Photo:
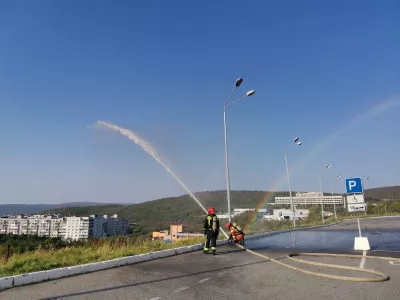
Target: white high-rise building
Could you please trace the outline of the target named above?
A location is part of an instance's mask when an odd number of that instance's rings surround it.
[[[64,218],[63,229],[62,235],[64,239],[68,240],[72,240],[85,239],[93,237],[101,237],[110,236],[123,235],[127,234],[128,226],[128,220],[120,218],[116,215],[109,217],[106,215],[102,216],[92,215],[89,217],[68,217]]]
[[[30,216],[20,215],[15,216],[4,216],[0,217],[0,234],[30,235],[35,235],[49,237],[61,237],[61,230],[63,221],[62,217],[54,215],[34,215]]]
[[[62,235],[63,239],[67,240],[71,240],[73,241],[83,239],[87,239],[92,236],[93,218],[87,217],[65,217],[63,222]]]
[[[344,203],[343,196],[338,195],[334,196],[324,196],[322,192],[311,192],[309,193],[298,193],[292,198],[293,202],[293,205],[320,205],[321,203],[324,205],[334,205],[332,204],[340,205]],[[275,205],[291,205],[291,197],[275,197]]]

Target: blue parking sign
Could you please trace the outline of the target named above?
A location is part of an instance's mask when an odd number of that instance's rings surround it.
[[[346,186],[347,194],[363,193],[362,181],[361,178],[346,178]]]

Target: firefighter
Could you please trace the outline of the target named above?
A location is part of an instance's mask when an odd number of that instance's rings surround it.
[[[245,235],[241,227],[236,223],[227,222],[225,227],[230,231],[230,235],[229,239],[232,243],[233,246],[236,243],[242,245],[244,245],[244,235]]]
[[[206,236],[206,240],[204,248],[203,253],[206,254],[209,252],[211,245],[211,250],[213,254],[214,255],[215,255],[216,249],[216,241],[218,237],[219,233],[219,220],[217,216],[215,214],[215,210],[212,206],[208,208],[208,214],[206,218],[205,218],[203,230],[204,236]]]

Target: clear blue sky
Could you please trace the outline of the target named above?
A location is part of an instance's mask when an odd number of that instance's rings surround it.
[[[0,9],[0,203],[55,203],[75,201],[136,202],[183,194],[184,190],[154,161],[136,145],[118,134],[96,130],[90,127],[99,119],[133,130],[156,146],[183,181],[194,191],[225,189],[223,126],[223,104],[238,77],[244,77],[244,82],[235,95],[236,99],[250,89],[255,89],[257,94],[228,109],[228,131],[232,189],[286,190],[284,153],[293,137],[299,136],[304,143],[301,148],[291,148],[288,153],[293,190],[318,191],[320,172],[324,190],[330,191],[330,181],[334,182],[334,191],[344,191],[344,184],[334,176],[371,176],[365,187],[400,185],[400,117],[400,1],[184,1],[177,1],[2,1]],[[332,164],[332,169],[325,171],[324,164]]]

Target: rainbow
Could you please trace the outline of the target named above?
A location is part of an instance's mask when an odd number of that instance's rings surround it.
[[[358,115],[340,127],[321,142],[314,147],[306,148],[311,150],[307,154],[302,157],[298,162],[291,166],[290,174],[295,173],[299,165],[306,163],[312,159],[333,143],[347,130],[352,127],[359,126],[364,123],[400,105],[400,95],[397,95],[381,101],[366,111]],[[267,204],[274,198],[277,191],[286,184],[286,173],[282,174],[278,180],[269,188],[270,192],[266,192],[262,199],[258,203],[256,207],[256,212],[261,208],[265,208]],[[254,216],[248,224],[248,230],[253,227],[257,220],[257,213]]]

